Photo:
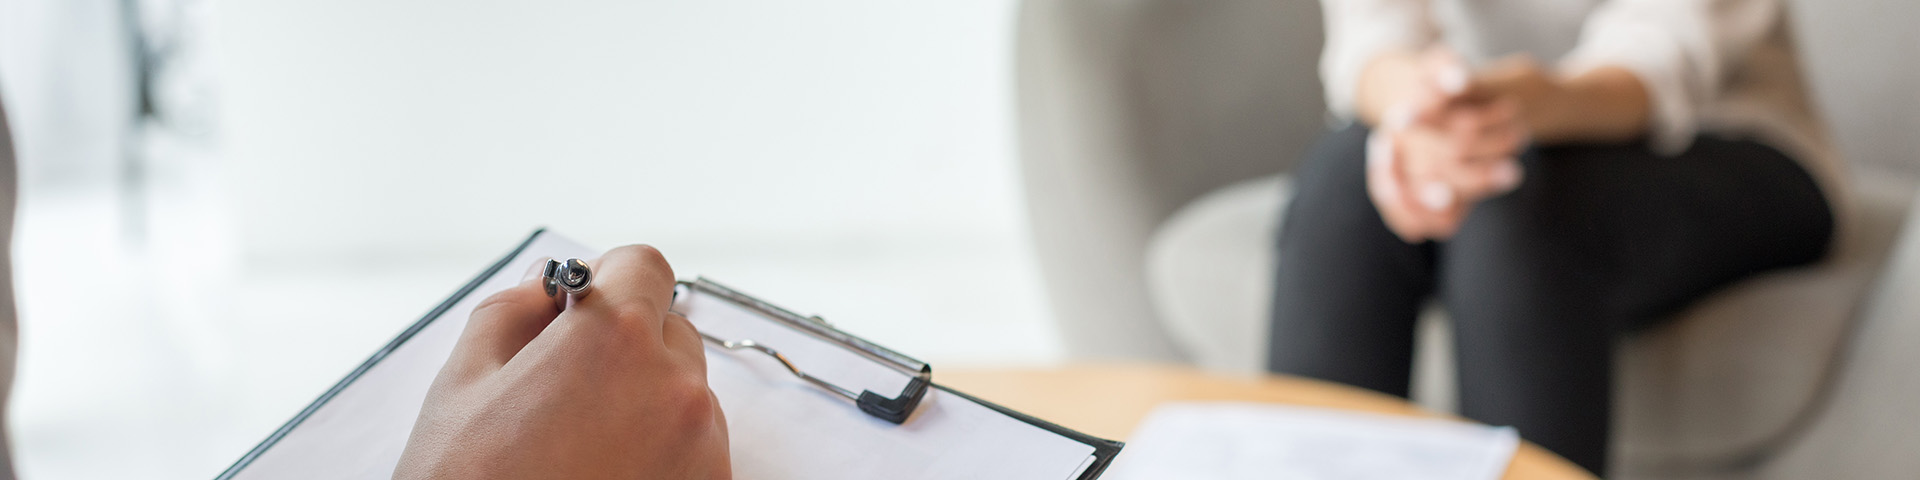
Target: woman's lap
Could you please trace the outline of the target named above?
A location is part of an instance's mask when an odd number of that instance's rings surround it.
[[[1618,332],[1646,327],[1702,295],[1755,272],[1811,262],[1824,254],[1833,226],[1828,206],[1815,183],[1791,158],[1757,143],[1703,137],[1687,152],[1669,159],[1637,146],[1538,147],[1523,154],[1527,178],[1515,192],[1481,202],[1450,241],[1408,245],[1388,232],[1364,193],[1364,129],[1350,128],[1326,136],[1297,172],[1296,191],[1280,234],[1270,369],[1334,380],[1405,396],[1414,318],[1428,298],[1437,298],[1452,315],[1457,334],[1463,414],[1487,422],[1520,426],[1524,435],[1595,470],[1603,460],[1610,386],[1612,341]]]
[[[1441,285],[1485,281],[1473,266],[1521,254],[1532,256],[1510,267],[1531,271],[1536,281],[1566,279],[1582,289],[1593,288],[1619,331],[1634,331],[1658,322],[1706,293],[1757,272],[1813,262],[1824,256],[1834,227],[1830,206],[1814,180],[1797,162],[1774,149],[1752,141],[1700,137],[1688,151],[1673,157],[1659,156],[1638,145],[1533,148],[1522,156],[1528,177],[1517,191],[1482,202],[1469,216],[1456,237],[1440,245]]]

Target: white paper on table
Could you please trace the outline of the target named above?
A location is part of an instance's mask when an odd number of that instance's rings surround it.
[[[1390,416],[1338,410],[1263,404],[1222,402],[1218,403],[1177,403],[1159,406],[1132,435],[1126,451],[1118,457],[1104,478],[1112,480],[1243,479],[1338,480],[1492,480],[1502,477],[1518,445],[1518,435],[1511,427],[1493,427],[1446,420]]]
[[[735,478],[743,480],[808,479],[946,479],[1072,480],[1096,461],[1095,447],[1030,424],[938,388],[930,389],[913,416],[900,426],[866,415],[851,401],[804,382],[758,352],[732,352],[708,346],[708,379],[727,416]],[[540,233],[508,263],[336,391],[256,454],[239,461],[230,479],[390,479],[432,381],[448,357],[475,303],[518,282],[528,267],[541,258],[594,257],[598,251],[551,233]],[[796,332],[714,296],[681,293],[674,306],[700,329],[716,336],[750,338],[774,347],[810,373],[847,388],[893,395],[904,387],[908,376],[814,337]]]

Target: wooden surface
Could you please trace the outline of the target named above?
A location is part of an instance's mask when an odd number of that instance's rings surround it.
[[[1083,365],[1034,369],[975,369],[935,370],[935,382],[1076,430],[1108,439],[1126,439],[1152,408],[1166,401],[1245,401],[1332,408],[1399,415],[1456,418],[1426,411],[1391,396],[1325,382],[1283,376],[1256,376],[1240,377],[1211,374],[1183,367],[1130,365]],[[1595,477],[1553,453],[1523,441],[1504,479],[1550,479],[1589,480]]]

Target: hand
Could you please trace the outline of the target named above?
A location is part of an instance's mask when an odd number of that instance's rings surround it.
[[[1441,210],[1456,203],[1472,203],[1514,189],[1522,179],[1517,155],[1528,143],[1528,130],[1521,119],[1518,104],[1507,97],[1484,99],[1461,98],[1422,110],[1399,112],[1379,129],[1392,141],[1392,153],[1403,160],[1403,172],[1418,193],[1422,204],[1432,210]]]
[[[1409,243],[1450,238],[1475,202],[1516,188],[1523,177],[1515,155],[1527,142],[1528,134],[1516,99],[1479,89],[1478,82],[1465,78],[1464,67],[1448,53],[1423,55],[1428,87],[1386,109],[1368,141],[1368,193],[1389,229]]]
[[[1569,122],[1564,117],[1578,110],[1563,104],[1570,97],[1566,81],[1542,69],[1531,57],[1520,55],[1504,58],[1494,62],[1476,74],[1465,90],[1463,96],[1484,101],[1498,100],[1512,103],[1520,108],[1520,122],[1537,137],[1556,139],[1563,137],[1564,126]]]
[[[707,385],[703,342],[687,319],[669,311],[674,283],[672,270],[657,250],[642,245],[614,249],[592,263],[596,283],[591,293],[561,312],[533,278],[490,297],[477,306],[445,366],[434,381],[394,477],[398,479],[520,479],[529,478],[724,479],[730,477],[727,427],[718,403]]]
[[[1451,195],[1450,191],[1442,189],[1428,195],[1428,204],[1445,202],[1438,209],[1422,204],[1421,195],[1407,177],[1396,143],[1395,132],[1384,129],[1376,129],[1368,136],[1365,171],[1369,197],[1390,231],[1407,243],[1417,243],[1430,239],[1451,237],[1467,213],[1467,204],[1436,195]]]

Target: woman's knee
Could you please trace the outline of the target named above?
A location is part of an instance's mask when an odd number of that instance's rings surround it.
[[[1505,246],[1519,242],[1534,243],[1591,238],[1603,230],[1599,210],[1612,182],[1607,148],[1589,147],[1585,148],[1534,148],[1521,153],[1524,179],[1513,191],[1479,201],[1467,216],[1456,238],[1467,243],[1492,242]]]
[[[1571,279],[1605,265],[1604,235],[1611,228],[1602,224],[1606,216],[1597,212],[1595,182],[1606,173],[1592,167],[1599,165],[1589,149],[1533,149],[1522,155],[1527,177],[1514,191],[1478,202],[1453,237],[1444,243],[1443,252],[1450,282],[1505,284],[1528,279]]]

